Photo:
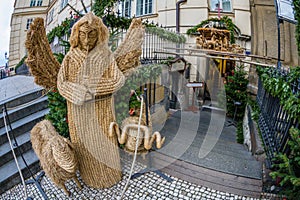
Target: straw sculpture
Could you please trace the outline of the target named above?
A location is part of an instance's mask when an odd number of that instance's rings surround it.
[[[117,123],[113,122],[110,126],[110,136],[117,135],[118,137],[118,141],[120,144],[124,144],[124,150],[128,153],[132,155],[135,151],[138,133],[138,125],[140,112],[141,111],[137,110],[137,116],[131,116],[126,118],[122,121],[121,128],[122,132],[120,133],[119,127]],[[148,112],[148,126],[146,120],[145,104],[144,106],[141,122],[140,131],[140,137],[138,145],[137,154],[142,155],[145,159],[145,156],[152,147],[155,140],[156,143],[156,148],[160,149],[164,143],[165,137],[162,138],[160,133],[156,131],[152,135],[152,125],[151,116]]]
[[[60,67],[59,63],[51,52],[51,49],[46,36],[44,25],[44,20],[41,18],[36,18],[30,27],[30,31],[28,31],[27,35],[27,39],[25,43],[28,52],[27,56],[26,63],[30,68],[30,71],[34,78],[35,83],[49,89],[49,88],[56,87],[57,81],[57,75]]]
[[[67,139],[59,135],[56,131],[51,122],[47,120],[43,120],[34,126],[30,133],[31,138],[32,146],[40,161],[41,166],[45,172],[45,173],[57,186],[62,188],[69,197],[69,193],[66,188],[64,182],[70,179],[74,179],[78,187],[81,188],[81,186],[78,180],[76,175],[76,171],[78,167],[77,161],[72,143]]]
[[[121,180],[121,171],[119,151],[116,136],[109,137],[109,129],[110,123],[115,121],[113,93],[123,86],[126,74],[139,65],[139,58],[141,54],[141,47],[145,32],[141,20],[137,19],[133,19],[132,23],[124,40],[115,53],[112,53],[108,46],[109,33],[107,27],[103,24],[102,20],[90,12],[80,19],[72,28],[70,39],[71,48],[65,57],[57,75],[58,68],[49,46],[46,41],[45,31],[37,31],[43,28],[42,18],[35,19],[28,34],[26,45],[28,49],[28,57],[27,62],[30,67],[32,74],[36,77],[37,83],[45,87],[53,86],[51,83],[55,82],[57,77],[57,87],[61,95],[66,98],[67,102],[68,116],[70,137],[75,149],[76,155],[79,159],[78,161],[80,174],[84,182],[88,185],[95,188],[106,188],[111,186]],[[47,83],[41,82],[45,79]]]

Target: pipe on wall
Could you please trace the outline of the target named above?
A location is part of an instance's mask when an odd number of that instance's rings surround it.
[[[187,2],[187,0],[179,0],[178,2],[177,0],[176,7],[176,32],[179,33],[180,33],[180,4]]]

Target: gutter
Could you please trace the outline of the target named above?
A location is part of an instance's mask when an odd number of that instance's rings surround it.
[[[179,0],[178,2],[177,0],[176,7],[176,32],[179,33],[180,33],[180,25],[179,27],[180,23],[180,4],[187,2],[187,0]]]

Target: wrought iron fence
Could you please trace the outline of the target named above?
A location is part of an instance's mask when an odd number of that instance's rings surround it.
[[[273,160],[275,154],[280,152],[288,154],[291,152],[288,146],[288,142],[290,138],[289,131],[292,126],[299,129],[299,122],[296,118],[292,118],[280,103],[279,97],[275,97],[266,91],[260,78],[258,84],[257,102],[260,108],[260,114],[258,124],[261,131],[263,141],[265,146],[265,150],[267,155],[267,164],[269,168],[270,168],[274,161]],[[269,72],[272,77],[287,77],[288,72],[287,70],[279,71],[276,69],[274,69]],[[300,78],[290,84],[293,94],[300,94]]]

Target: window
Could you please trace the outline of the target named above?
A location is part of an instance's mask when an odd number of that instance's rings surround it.
[[[31,0],[30,3],[30,7],[36,6],[36,0]]]
[[[42,0],[38,0],[37,2],[37,6],[42,6],[43,1]]]
[[[27,31],[30,27],[30,25],[33,21],[33,18],[28,18],[30,19],[27,19],[26,29]]]
[[[52,9],[48,14],[47,20],[48,24],[53,21],[54,11],[54,9]]]
[[[61,0],[61,10],[66,7],[66,6],[68,2],[68,0]]]
[[[137,4],[136,15],[138,16],[143,15],[152,14],[153,10],[152,12],[152,7],[153,5],[152,0],[137,0]]]
[[[122,2],[119,8],[121,11],[121,16],[130,18],[131,16],[131,0],[126,0]]]
[[[231,0],[210,0],[210,10],[212,11],[214,11],[218,12],[220,8],[221,13],[222,12],[232,12],[232,5]]]

